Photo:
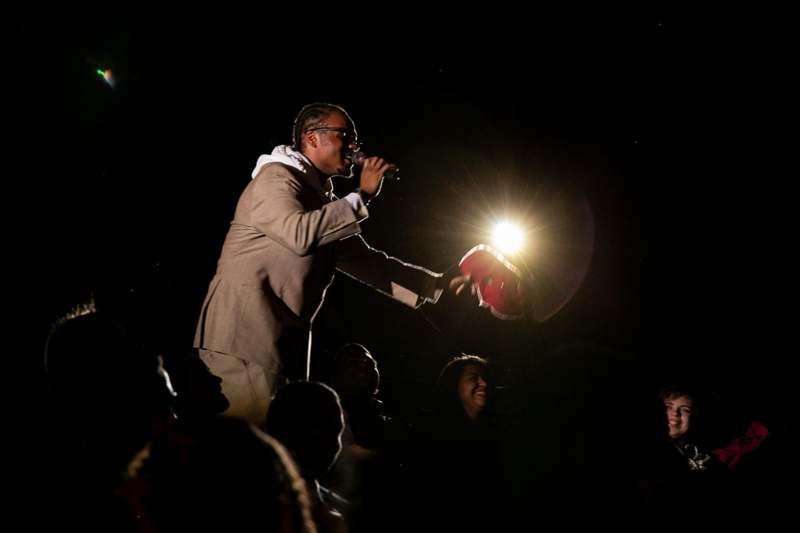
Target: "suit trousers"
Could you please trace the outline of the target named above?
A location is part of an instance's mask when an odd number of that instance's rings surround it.
[[[232,355],[201,349],[199,349],[200,357],[212,373],[222,380],[222,391],[228,400],[230,405],[223,415],[244,419],[260,427],[263,426],[268,408],[274,394],[278,388],[285,384],[286,380],[276,369],[267,369],[257,363],[249,362]]]

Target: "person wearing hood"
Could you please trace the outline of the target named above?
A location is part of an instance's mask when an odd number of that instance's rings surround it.
[[[316,103],[304,106],[293,123],[293,146],[280,146],[258,159],[251,181],[241,194],[201,311],[194,342],[208,368],[222,380],[222,388],[231,405],[225,414],[261,424],[274,391],[288,380],[307,379],[310,326],[336,269],[411,307],[437,301],[445,285],[444,275],[402,262],[368,246],[360,234],[360,223],[369,216],[366,204],[379,193],[383,176],[393,166],[378,156],[360,159],[359,189],[339,199],[332,194],[331,176],[347,174],[359,146],[355,124],[344,109],[334,104]],[[452,290],[461,289],[470,281],[455,277]]]

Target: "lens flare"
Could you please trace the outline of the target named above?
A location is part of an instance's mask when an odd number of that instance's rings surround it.
[[[96,69],[96,73],[102,78],[109,87],[114,88],[116,84],[115,78],[111,69]]]

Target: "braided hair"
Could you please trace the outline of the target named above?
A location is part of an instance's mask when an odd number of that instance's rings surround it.
[[[303,134],[310,129],[319,126],[332,112],[337,111],[341,112],[346,118],[348,122],[353,128],[355,133],[355,124],[345,109],[338,105],[329,103],[322,103],[319,102],[306,105],[300,110],[293,123],[292,134],[293,150],[301,151]]]

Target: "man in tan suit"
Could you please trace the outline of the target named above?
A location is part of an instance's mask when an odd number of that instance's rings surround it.
[[[358,190],[338,200],[332,193],[331,176],[349,172],[352,154],[358,147],[355,125],[343,108],[330,104],[312,104],[304,107],[294,122],[293,146],[280,146],[258,159],[251,181],[241,195],[202,309],[194,343],[207,366],[220,378],[231,408],[225,413],[261,424],[275,389],[289,379],[306,379],[310,326],[337,269],[410,306],[417,307],[427,301],[436,303],[442,291],[442,275],[398,260],[368,246],[360,236],[360,224],[368,215],[366,203],[379,193],[383,175],[393,166],[377,156],[363,159]]]

